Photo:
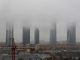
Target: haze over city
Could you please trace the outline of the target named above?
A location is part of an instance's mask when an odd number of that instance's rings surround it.
[[[53,25],[55,21],[57,25],[57,40],[59,41],[63,41],[67,40],[66,33],[67,25],[69,26],[71,24],[75,22],[77,27],[76,26],[77,30],[76,32],[77,38],[76,37],[77,42],[80,41],[80,6],[79,8],[80,4],[80,0],[0,0],[0,42],[2,42],[6,41],[5,39],[6,35],[5,37],[6,29],[6,23],[9,22],[10,22],[14,24],[14,37],[16,42],[21,42],[22,40],[22,29],[23,25],[28,26],[26,27],[30,27],[31,31],[31,41],[35,40],[34,39],[34,30],[37,26],[40,30],[40,40],[42,41],[44,40],[48,41],[49,39],[49,32],[51,28],[54,28]]]

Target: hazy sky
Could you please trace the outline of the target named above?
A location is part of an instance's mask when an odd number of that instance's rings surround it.
[[[14,36],[16,41],[21,41],[22,39],[22,28],[23,24],[27,26],[30,26],[31,28],[31,40],[34,40],[34,31],[35,27],[39,27],[40,31],[40,39],[43,40],[47,40],[48,42],[49,38],[49,31],[55,21],[56,21],[57,25],[57,36],[58,41],[65,40],[66,40],[66,26],[72,24],[70,23],[75,22],[77,25],[77,41],[80,41],[80,20],[79,22],[80,18],[80,0],[0,0],[0,41],[5,41],[5,30],[6,24],[4,24],[8,21],[13,22],[14,24],[14,34],[15,32]]]

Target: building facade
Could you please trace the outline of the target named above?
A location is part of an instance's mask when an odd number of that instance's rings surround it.
[[[39,44],[39,29],[37,27],[35,30],[35,44]]]
[[[57,43],[57,39],[55,38],[57,38],[56,33],[56,24],[54,24],[54,29],[53,27],[50,31],[50,44],[55,45]]]
[[[30,28],[23,27],[23,43],[24,45],[29,44],[30,44]]]
[[[76,25],[73,25],[69,27],[67,31],[67,42],[69,45],[73,45],[76,44]]]

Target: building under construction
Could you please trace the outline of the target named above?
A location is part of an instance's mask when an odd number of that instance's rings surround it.
[[[14,36],[13,37],[14,33],[13,29],[14,31],[13,26],[11,23],[7,23],[6,26],[6,46],[11,46],[12,39]]]

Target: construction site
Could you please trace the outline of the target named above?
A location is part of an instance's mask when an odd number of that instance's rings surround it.
[[[13,43],[12,41],[12,46],[9,47],[3,46],[0,47],[0,60],[80,60],[80,45],[78,46],[79,45],[73,46],[58,46],[60,45],[56,46],[44,45],[33,45],[29,44],[25,46],[17,46],[12,39]]]

